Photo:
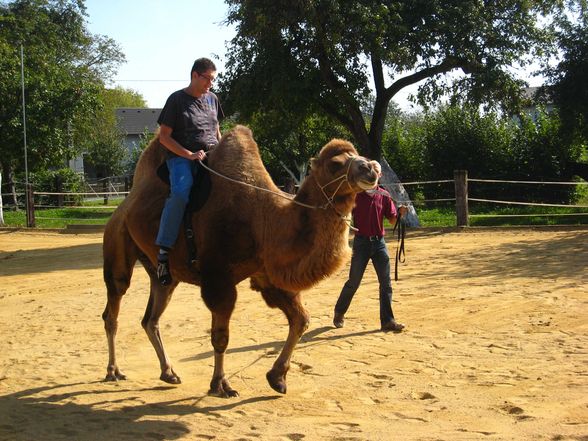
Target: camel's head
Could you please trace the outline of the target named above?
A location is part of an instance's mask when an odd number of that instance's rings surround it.
[[[318,157],[311,160],[311,169],[313,174],[321,185],[327,187],[332,187],[331,190],[338,188],[338,194],[347,193],[351,191],[355,193],[374,188],[376,186],[381,173],[380,165],[375,161],[371,161],[364,157],[359,156],[352,144],[347,141],[339,139],[333,139],[321,149]],[[346,185],[340,185],[343,181],[347,181]]]

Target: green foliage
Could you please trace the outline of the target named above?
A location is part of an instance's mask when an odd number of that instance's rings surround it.
[[[551,100],[559,109],[562,121],[562,136],[568,138],[582,138],[584,143],[588,143],[588,10],[585,4],[578,10],[578,19],[571,18],[569,14],[560,16],[558,21],[559,27],[557,35],[558,46],[562,55],[559,63],[555,66],[547,67],[543,73],[547,75],[551,86],[544,94],[546,100]]]
[[[84,192],[85,185],[83,176],[68,168],[63,168],[56,170],[40,170],[30,174],[29,181],[32,185],[34,192],[62,192],[79,193]],[[73,203],[81,203],[83,196],[78,195],[68,196],[68,202]],[[43,200],[44,203],[56,203],[58,198],[55,194],[48,197],[44,195]]]
[[[143,152],[147,147],[153,138],[153,134],[146,129],[140,136],[140,140],[138,146],[131,151],[124,166],[123,174],[129,175],[133,175],[138,161],[140,157]]]
[[[320,110],[346,128],[354,137],[362,154],[378,159],[381,155],[381,142],[390,100],[405,87],[423,81],[419,95],[422,103],[430,103],[446,93],[464,97],[466,102],[516,105],[520,84],[508,68],[516,63],[525,65],[532,57],[549,51],[552,40],[548,25],[550,14],[563,6],[558,0],[544,0],[540,2],[462,0],[445,2],[404,0],[400,1],[284,0],[227,0],[229,11],[227,22],[236,26],[237,33],[229,48],[226,72],[220,81],[229,113],[238,112],[246,120],[259,110],[300,120]],[[375,85],[375,100],[373,110],[367,121],[362,112],[363,105],[369,98],[371,77]],[[459,69],[465,74],[450,83],[444,74]]]
[[[328,118],[314,114],[301,121],[297,121],[297,126],[292,125],[292,120],[288,125],[288,129],[284,127],[283,119],[276,117],[268,112],[258,112],[252,116],[249,125],[254,132],[254,136],[259,145],[262,158],[270,173],[278,183],[283,183],[288,179],[289,171],[296,176],[289,175],[298,183],[304,177],[311,158],[316,155],[324,145],[334,137],[348,138],[349,134],[341,127],[333,124]]]
[[[85,154],[84,159],[85,163],[93,167],[98,177],[106,177],[128,172],[129,163],[132,159],[124,143],[124,135],[120,129],[116,117],[116,109],[120,107],[145,107],[146,103],[142,96],[133,90],[117,87],[113,89],[104,89],[97,95],[97,105],[92,113],[92,118],[82,122],[77,128],[78,140],[78,145],[82,146]]]
[[[493,113],[483,114],[476,108],[449,106],[425,115],[399,119],[390,123],[384,137],[384,149],[388,162],[397,170],[402,181],[444,180],[453,178],[453,170],[467,170],[469,178],[505,180],[552,181],[572,181],[570,164],[578,160],[582,151],[582,146],[574,143],[570,144],[559,138],[560,122],[556,113],[549,115],[542,112],[536,122],[523,117],[519,125],[509,118],[502,118]],[[487,199],[567,203],[577,200],[577,193],[573,186],[554,186],[470,183],[471,197]],[[454,187],[443,184],[431,184],[412,190],[426,199],[450,198],[454,196]]]
[[[24,50],[24,76],[27,124],[28,162],[31,171],[62,165],[78,153],[75,128],[92,116],[92,112],[98,102],[98,94],[103,88],[103,81],[111,76],[116,66],[125,59],[115,42],[103,36],[92,35],[86,30],[84,2],[80,0],[17,0],[7,3],[0,3],[0,106],[0,162],[5,170],[23,169],[23,143],[21,75],[21,44]]]
[[[387,160],[389,164],[396,172],[400,180],[404,182],[411,181],[424,181],[429,179],[428,172],[425,144],[426,127],[423,114],[414,113],[409,115],[400,114],[392,118],[388,119],[382,142],[383,155]]]
[[[116,126],[106,126],[97,137],[93,139],[86,149],[84,160],[85,163],[94,167],[97,177],[106,177],[121,174],[124,168],[124,163],[128,157],[128,153],[124,143],[124,136]]]
[[[80,192],[84,191],[84,179],[81,175],[68,168],[63,168],[56,170],[45,170],[31,173],[29,182],[32,184],[35,191],[52,192],[57,192],[58,190],[57,181],[61,182],[61,191],[74,192]]]

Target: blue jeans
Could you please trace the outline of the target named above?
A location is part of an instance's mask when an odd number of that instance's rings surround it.
[[[172,157],[166,161],[169,172],[170,188],[170,194],[166,201],[162,212],[159,229],[156,241],[156,245],[166,249],[171,249],[174,245],[177,239],[179,233],[179,229],[183,219],[185,208],[188,202],[195,175],[197,172],[196,161],[191,160],[181,157]]]
[[[346,313],[355,294],[360,284],[368,262],[371,259],[378,278],[379,284],[380,320],[382,326],[394,318],[391,305],[392,299],[392,289],[390,275],[390,260],[386,245],[384,238],[377,240],[371,240],[367,237],[355,236],[352,247],[353,251],[350,269],[349,278],[343,287],[335,307],[335,313],[342,314]]]

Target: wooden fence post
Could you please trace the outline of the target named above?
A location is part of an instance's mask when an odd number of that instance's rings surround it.
[[[63,191],[63,181],[61,177],[59,176],[55,176],[55,188],[57,193],[61,193],[56,196],[56,203],[57,207],[62,208],[64,205],[64,198]]]
[[[108,205],[108,201],[109,199],[108,195],[109,189],[109,184],[110,180],[109,178],[105,178],[103,182],[104,201],[104,205]]]
[[[460,227],[469,226],[468,199],[468,195],[467,170],[454,170],[454,179],[456,202],[456,210],[457,226]]]
[[[34,202],[34,198],[32,184],[26,184],[26,213],[27,227],[31,228],[35,228],[35,219]]]

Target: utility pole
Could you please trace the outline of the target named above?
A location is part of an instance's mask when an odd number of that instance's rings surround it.
[[[24,151],[25,172],[26,206],[27,227],[34,227],[35,225],[32,203],[33,202],[32,191],[28,178],[28,166],[27,147],[26,112],[25,93],[24,70],[24,50],[22,42],[20,47],[21,51],[21,74],[22,96],[23,127]]]

